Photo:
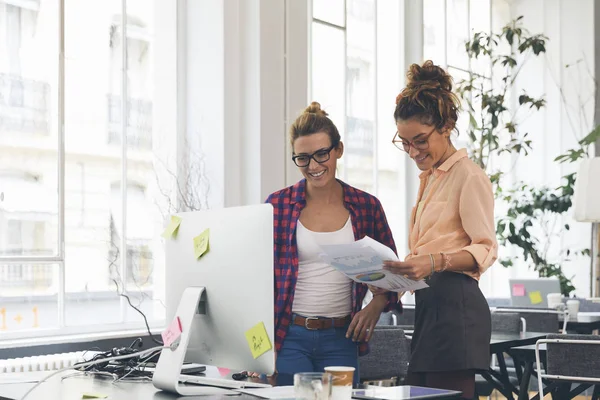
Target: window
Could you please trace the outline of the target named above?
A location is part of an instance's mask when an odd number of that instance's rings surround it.
[[[339,177],[350,184],[375,195],[381,200],[395,237],[399,255],[407,252],[403,157],[391,143],[395,130],[393,118],[394,102],[403,84],[403,77],[399,49],[402,36],[400,20],[402,3],[394,0],[313,0],[313,13],[311,47],[311,100],[318,101],[329,114],[339,130],[345,145],[345,152],[339,165]]]
[[[127,294],[133,303],[144,311],[151,324],[164,320],[164,265],[160,233],[170,204],[171,181],[177,170],[164,170],[173,163],[177,135],[161,135],[160,140],[155,139],[157,119],[165,127],[167,118],[153,106],[156,98],[164,99],[173,94],[176,82],[157,81],[154,71],[174,67],[176,61],[157,55],[176,44],[154,39],[157,31],[175,29],[175,23],[155,11],[156,2],[127,1],[125,13],[120,0],[93,2],[66,0],[61,10],[59,0],[21,1],[0,0],[0,339],[89,331],[104,331],[143,326],[143,320],[119,294]],[[61,30],[65,35],[64,80],[60,76],[59,47]],[[64,29],[59,29],[60,13],[64,14]]]

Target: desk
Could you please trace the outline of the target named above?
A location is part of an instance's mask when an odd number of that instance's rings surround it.
[[[260,398],[245,394],[210,396],[187,396],[183,397],[156,389],[151,382],[120,382],[113,384],[110,379],[98,378],[82,375],[61,380],[61,376],[68,376],[75,372],[71,370],[50,379],[38,387],[25,400],[81,400],[83,393],[90,393],[101,394],[109,396],[107,400],[134,400],[138,399],[151,400],[172,400],[176,399],[195,400],[215,399],[226,400],[256,400]],[[10,384],[0,384],[0,400],[20,399],[27,390],[36,383],[12,383]],[[415,396],[403,397],[407,400],[414,399],[460,399],[460,392],[442,391],[442,393],[423,397],[422,392],[419,396],[415,391]],[[286,375],[278,375],[277,380],[273,383],[281,385],[290,385],[293,380],[292,376]],[[37,372],[36,378],[40,376]]]
[[[537,378],[537,373],[534,367],[536,361],[535,354],[535,345],[512,347],[508,352],[515,362],[515,365],[523,368],[522,376],[520,380],[519,387],[518,400],[524,400],[529,399],[529,395],[528,391],[530,380],[532,375]],[[560,399],[567,398],[571,398],[580,394],[594,384],[580,383],[571,391],[572,382],[558,381],[550,381],[543,379],[544,389],[544,393],[550,393],[554,392],[555,397]],[[539,350],[541,363],[545,366],[546,360],[546,344],[540,344]],[[539,395],[535,395],[534,399],[539,399]]]
[[[495,354],[497,358],[500,372],[490,369],[486,371],[481,371],[480,374],[508,399],[513,399],[513,394],[519,394],[519,389],[513,385],[510,381],[504,357],[504,353],[509,351],[512,347],[531,345],[536,343],[540,339],[546,338],[547,333],[535,332],[527,332],[525,333],[493,333],[490,342],[490,350],[491,354]],[[521,380],[521,374],[519,369],[517,369],[517,377]]]
[[[595,330],[600,330],[600,320],[595,320],[583,321],[573,320],[569,319],[567,323],[567,332],[582,334],[593,334]],[[564,319],[559,317],[559,329],[562,330],[563,324]]]

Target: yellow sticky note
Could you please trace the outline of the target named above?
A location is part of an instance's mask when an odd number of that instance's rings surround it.
[[[193,239],[194,247],[194,254],[197,260],[199,258],[209,250],[209,229],[207,229]]]
[[[531,303],[535,305],[538,304],[542,303],[543,299],[540,291],[534,291],[529,293],[529,296]]]
[[[108,397],[107,395],[95,393],[83,393],[82,398],[83,399],[103,399]]]
[[[272,345],[267,333],[263,322],[261,322],[256,325],[247,331],[245,333],[246,338],[250,349],[254,358],[255,359],[268,351],[272,349]]]
[[[180,217],[176,216],[171,216],[171,220],[167,227],[166,227],[164,232],[162,234],[163,237],[167,239],[174,237],[176,235],[182,220]]]

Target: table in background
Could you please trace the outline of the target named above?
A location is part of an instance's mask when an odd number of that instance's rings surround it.
[[[546,338],[549,333],[535,332],[528,332],[524,333],[493,333],[490,342],[490,353],[496,355],[500,372],[491,368],[486,371],[481,371],[480,374],[508,399],[514,399],[513,394],[519,394],[519,389],[510,382],[509,376],[504,357],[504,353],[509,351],[511,348],[516,347],[535,344],[537,340]],[[516,367],[517,377],[520,383],[522,376],[520,369]]]

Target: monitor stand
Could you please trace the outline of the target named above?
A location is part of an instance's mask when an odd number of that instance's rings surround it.
[[[235,393],[230,390],[218,387],[210,386],[184,385],[180,384],[180,376],[184,360],[190,337],[190,331],[193,319],[197,313],[202,314],[206,313],[206,296],[204,287],[187,287],[183,293],[177,309],[176,316],[180,319],[182,330],[178,343],[173,345],[169,348],[162,350],[153,377],[153,383],[156,388],[184,396],[231,394]]]

